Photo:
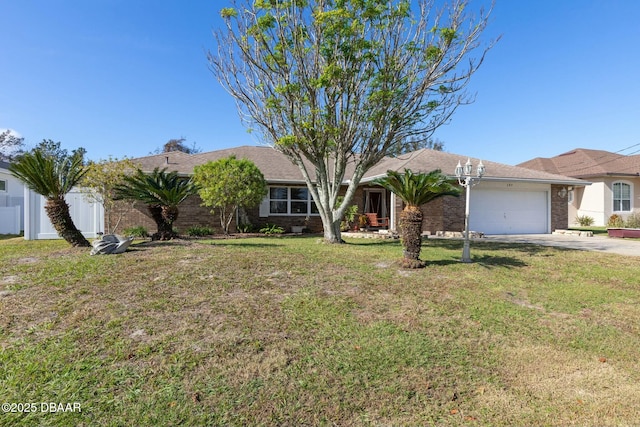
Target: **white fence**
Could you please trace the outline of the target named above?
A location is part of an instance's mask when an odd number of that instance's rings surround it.
[[[7,207],[0,207],[0,234],[19,234],[21,231],[21,206],[17,206]]]
[[[96,237],[98,232],[104,232],[104,214],[102,205],[88,202],[79,190],[74,189],[66,195],[65,199],[69,205],[70,209],[70,213],[75,225],[87,239]],[[24,239],[29,240],[52,239],[58,239],[59,237],[48,217],[44,208],[46,201],[44,197],[30,190],[25,189]]]

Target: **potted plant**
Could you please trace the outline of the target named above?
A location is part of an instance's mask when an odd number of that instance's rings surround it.
[[[341,222],[340,227],[341,231],[348,231],[355,228],[354,226],[358,210],[358,205],[351,205],[345,210],[343,218]],[[344,197],[342,196],[337,197],[336,205],[342,204]]]
[[[291,229],[292,233],[298,233],[300,234],[306,231],[308,231],[309,228],[310,216],[308,215],[304,218],[303,225],[297,225],[291,226]]]
[[[366,215],[362,214],[361,213],[358,217],[358,222],[360,230],[365,230],[369,223],[368,217]]]

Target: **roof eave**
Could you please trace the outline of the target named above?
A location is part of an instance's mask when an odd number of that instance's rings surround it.
[[[527,178],[520,178],[498,177],[483,177],[482,180],[486,181],[503,182],[507,181],[514,182],[533,183],[548,184],[573,185],[571,186],[585,186],[593,184],[588,181],[573,179],[565,179],[567,180],[559,179]],[[451,178],[455,179],[455,175]]]
[[[508,181],[511,182],[538,183],[549,184],[556,184],[565,185],[582,186],[591,185],[592,183],[587,181],[574,179],[569,179],[563,180],[535,178],[531,179],[527,178],[499,177],[488,177],[486,176],[481,179],[485,181],[504,182]],[[387,176],[387,174],[381,174],[361,180],[361,183],[368,183],[374,181],[375,179]],[[448,179],[455,180],[458,178],[454,175],[447,175]]]
[[[627,173],[611,172],[607,172],[606,175],[607,176],[613,177],[617,176],[624,177],[639,177],[640,175],[639,173]]]

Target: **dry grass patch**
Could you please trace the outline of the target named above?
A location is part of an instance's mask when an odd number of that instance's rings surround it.
[[[521,345],[505,348],[503,357],[504,363],[500,365],[500,375],[504,380],[504,385],[500,387],[492,386],[486,387],[478,399],[479,404],[492,410],[494,419],[501,419],[505,424],[530,425],[629,425],[630,420],[640,420],[640,388],[637,375],[631,375],[627,369],[617,367],[615,360],[578,353],[543,345]],[[514,408],[519,408],[518,414],[514,413]]]

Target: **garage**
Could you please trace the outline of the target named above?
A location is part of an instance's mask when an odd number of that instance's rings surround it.
[[[506,189],[483,188],[479,185],[471,190],[470,215],[470,229],[488,234],[536,234],[549,233],[549,198],[547,189],[542,190],[536,189]]]

